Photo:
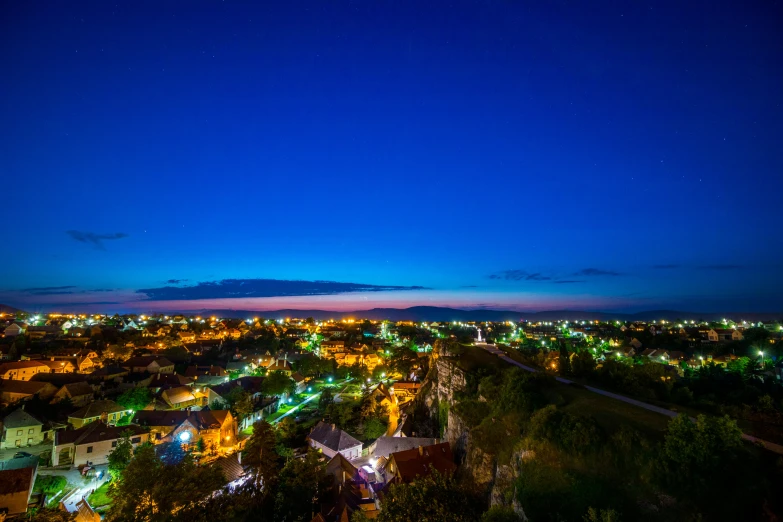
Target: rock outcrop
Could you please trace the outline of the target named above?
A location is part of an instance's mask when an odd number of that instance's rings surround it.
[[[469,428],[452,407],[457,393],[467,389],[467,374],[458,364],[458,357],[442,347],[435,351],[427,379],[429,384],[417,400],[423,401],[433,422],[439,423],[441,437],[450,443],[459,467],[458,473],[464,478],[475,484],[478,489],[484,493],[490,506],[501,505],[510,507],[526,521],[524,510],[518,503],[514,491],[514,485],[520,471],[520,461],[530,456],[522,452],[515,452],[508,464],[498,465],[496,456],[481,449],[475,444],[471,444],[471,434]]]

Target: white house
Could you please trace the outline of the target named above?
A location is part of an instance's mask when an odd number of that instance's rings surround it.
[[[312,448],[322,451],[324,455],[330,458],[334,457],[338,453],[350,460],[360,457],[362,452],[362,443],[347,433],[339,429],[334,424],[330,424],[320,421],[313,429],[307,437],[307,441]]]

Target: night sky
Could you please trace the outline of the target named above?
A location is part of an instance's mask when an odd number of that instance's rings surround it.
[[[4,232],[0,247],[0,303],[29,309],[117,311],[310,308],[345,310],[422,305],[530,310],[564,309],[634,311],[667,308],[694,311],[783,311],[783,41],[781,1],[734,2],[358,1],[290,1],[270,2],[3,2],[0,8],[0,170]]]

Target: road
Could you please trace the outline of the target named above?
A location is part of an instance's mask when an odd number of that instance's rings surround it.
[[[590,386],[584,386],[584,388],[594,393],[608,397],[657,413],[670,417],[676,417],[679,413],[674,411],[611,392]],[[538,370],[515,361],[506,355],[504,351],[493,345],[483,344],[476,345],[497,356],[508,363],[530,372],[537,372]],[[781,445],[760,439],[751,435],[743,433],[742,438],[747,441],[758,444],[775,453],[783,455],[783,445]],[[565,384],[572,384],[574,381],[560,377],[554,377],[559,382]]]

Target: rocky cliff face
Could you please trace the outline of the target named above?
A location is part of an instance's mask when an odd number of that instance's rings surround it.
[[[526,520],[522,506],[518,505],[513,491],[514,483],[519,474],[521,460],[530,456],[521,452],[513,454],[509,465],[498,465],[496,456],[486,452],[471,442],[470,430],[452,407],[455,401],[455,394],[466,389],[467,383],[466,373],[457,365],[457,358],[448,353],[436,353],[431,363],[428,378],[430,384],[420,398],[426,406],[433,421],[439,423],[442,438],[449,441],[459,465],[459,474],[474,483],[487,497],[490,506],[500,505],[512,507],[522,518]]]

